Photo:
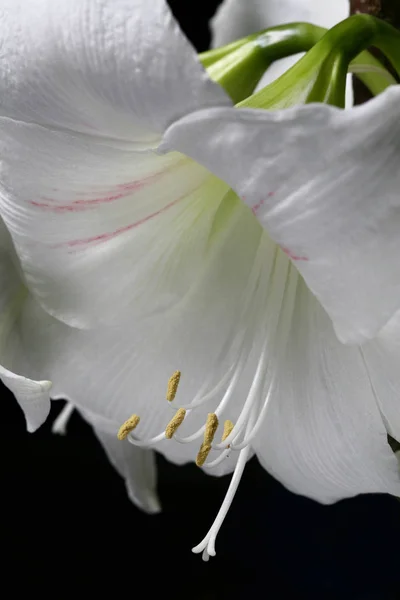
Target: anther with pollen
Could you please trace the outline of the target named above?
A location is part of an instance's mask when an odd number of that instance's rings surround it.
[[[206,422],[204,435],[204,439],[196,458],[196,465],[200,467],[204,464],[207,458],[210,451],[214,436],[218,427],[218,416],[214,413],[209,413]]]
[[[186,414],[186,410],[184,408],[180,408],[176,413],[172,419],[170,421],[166,427],[165,432],[165,436],[167,439],[171,439],[178,428],[182,423],[184,419]]]
[[[207,444],[203,442],[197,455],[196,460],[196,465],[199,467],[203,466],[211,450],[211,444]]]
[[[118,432],[117,436],[119,440],[124,440],[128,435],[128,434],[136,428],[140,421],[140,417],[138,415],[134,414],[133,414],[130,418],[123,423]]]
[[[232,431],[234,427],[234,425],[232,421],[230,420],[226,420],[224,423],[224,428],[221,440],[223,442],[225,441]]]
[[[179,384],[181,376],[181,372],[179,371],[175,371],[168,381],[167,392],[166,397],[167,401],[171,402],[174,400]]]

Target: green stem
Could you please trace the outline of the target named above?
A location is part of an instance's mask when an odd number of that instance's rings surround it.
[[[211,78],[225,89],[235,103],[239,102],[252,94],[258,82],[271,63],[278,59],[295,53],[308,51],[324,35],[324,29],[305,23],[294,23],[287,25],[279,26],[254,34],[223,47],[205,52],[199,55],[201,62],[206,68]]]
[[[400,33],[388,24],[371,16],[358,14],[346,19],[324,34],[298,63],[273,83],[239,104],[241,106],[272,109],[285,108],[294,104],[323,101],[340,107],[344,106],[345,79],[351,62],[357,63],[366,57],[365,50],[370,46],[377,46],[387,57],[400,75]],[[382,91],[388,85],[380,77],[373,91]],[[365,74],[359,76],[367,85],[374,81],[374,76]]]
[[[284,57],[301,52],[306,52],[312,48],[322,37],[326,33],[326,29],[307,23],[298,22],[278,26],[264,30],[241,39],[219,48],[209,50],[199,54],[199,58],[205,68],[207,68],[228,55],[240,49],[248,43],[264,52],[267,58],[270,63]]]
[[[349,63],[357,57],[357,55],[370,46],[374,46],[381,50],[391,62],[400,77],[400,32],[386,22],[369,15],[361,14],[357,14],[340,23],[330,30],[321,41],[322,44],[328,44],[343,55],[343,58]]]
[[[328,76],[330,89],[326,102],[344,108],[344,98],[345,80],[349,65],[362,51],[371,46],[379,48],[387,57],[400,76],[400,33],[387,23],[369,15],[357,14],[340,23],[329,31],[314,48],[317,48],[319,44],[331,48],[327,58],[322,66],[315,85],[308,98],[308,102],[319,101],[321,86],[326,86]]]

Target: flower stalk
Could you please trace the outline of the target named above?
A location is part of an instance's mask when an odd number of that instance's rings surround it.
[[[202,53],[199,57],[211,78],[224,88],[235,103],[246,107],[276,109],[309,102],[323,102],[344,108],[344,94],[347,71],[355,72],[373,94],[377,95],[396,82],[393,76],[366,49],[371,46],[379,47],[400,74],[400,34],[392,26],[369,15],[356,15],[343,21],[330,30],[307,23],[293,23],[267,29],[222,47]],[[274,61],[301,52],[307,52],[306,56],[279,79],[253,95],[254,89],[265,71]]]
[[[321,38],[325,34],[325,29],[308,23],[294,23],[290,24],[274,27],[249,36],[220,48],[210,50],[202,53],[199,57],[203,65],[207,70],[210,77],[225,89],[235,103],[239,102],[250,96],[266,69],[275,61],[290,55],[310,50]]]
[[[285,108],[294,104],[317,102],[323,102],[344,108],[346,77],[351,64],[355,65],[365,61],[372,65],[376,61],[365,50],[371,46],[375,46],[381,50],[391,62],[395,70],[400,74],[400,33],[390,25],[369,15],[354,15],[329,30],[300,61],[275,82],[240,103],[240,106],[271,109]],[[394,82],[387,78],[378,82],[374,89],[378,93]],[[367,84],[375,81],[374,73],[368,73]]]

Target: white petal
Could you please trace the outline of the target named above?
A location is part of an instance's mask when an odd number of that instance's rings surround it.
[[[220,6],[215,16],[211,22],[213,37],[212,43],[214,47],[222,46],[239,38],[244,37],[260,30],[287,23],[298,21],[306,21],[323,27],[330,28],[350,14],[350,5],[348,0],[337,0],[329,2],[322,0],[225,0]]]
[[[346,342],[361,342],[374,336],[400,307],[400,264],[397,258],[400,252],[399,218],[400,210],[400,171],[398,167],[400,156],[400,86],[394,86],[366,104],[347,111],[324,105],[310,105],[271,113],[263,110],[218,109],[200,112],[178,122],[167,131],[163,148],[172,148],[184,152],[203,164],[232,186],[253,211],[274,240],[288,252],[311,289],[320,300],[332,319],[339,339]]]
[[[202,220],[199,215],[212,204],[211,213],[219,207],[212,199],[200,208],[199,186],[204,183],[206,196],[208,173],[175,155],[165,159],[152,154],[165,127],[179,117],[201,107],[231,105],[230,101],[221,88],[211,82],[190,45],[181,32],[164,0],[149,3],[142,0],[60,0],[56,5],[49,0],[6,0],[3,4],[3,18],[0,36],[3,67],[0,74],[0,155],[2,166],[0,181],[0,212],[10,231],[30,289],[49,312],[81,328],[116,317],[115,303],[118,298],[121,315],[133,297],[138,298],[143,280],[153,273],[153,286],[178,243],[178,236],[200,218],[196,239],[179,240],[186,255],[186,268],[176,261],[177,277],[170,280],[175,289],[167,290],[162,298],[156,293],[150,311],[175,302],[189,287],[188,271],[196,270],[202,263],[210,213]],[[190,204],[196,205],[193,211],[186,210]],[[160,234],[170,231],[170,237]]]
[[[119,326],[101,328],[94,330],[76,330],[48,316],[32,298],[25,308],[22,331],[28,346],[36,349],[32,356],[37,373],[50,372],[54,384],[53,397],[70,399],[96,429],[116,436],[119,426],[133,413],[140,414],[141,421],[135,433],[141,439],[146,440],[163,431],[174,413],[165,398],[167,381],[176,369],[183,371],[176,403],[189,403],[208,376],[213,375],[215,384],[226,370],[228,357],[221,356],[224,345],[232,332],[236,333],[237,315],[241,308],[262,230],[248,208],[231,198],[228,206],[214,223],[214,228],[220,230],[218,246],[210,248],[209,261],[201,272],[193,274],[193,286],[179,305],[147,319],[137,319],[135,312]],[[179,463],[194,460],[201,442],[200,438],[195,442],[185,445],[167,439],[155,447],[172,460]],[[189,415],[179,432],[185,435],[193,433],[205,423],[208,412],[212,412],[222,395],[222,391],[215,399]],[[245,398],[239,390],[225,418],[236,420]],[[233,469],[237,457],[233,452],[214,474],[222,474]]]
[[[228,105],[230,101],[221,88],[212,83],[199,63],[195,51],[183,35],[164,0],[71,0],[3,0],[2,7],[0,93],[0,116],[104,136],[146,143],[153,142],[169,123],[201,106]]]
[[[344,346],[337,340],[329,319],[316,299],[310,294],[303,281],[299,280],[289,340],[278,367],[278,383],[270,403],[263,429],[254,444],[257,455],[264,467],[277,477],[288,489],[325,503],[329,503],[361,493],[385,492],[400,495],[400,479],[397,462],[387,440],[386,430],[383,424],[360,350],[356,347]]]
[[[51,381],[35,381],[24,376],[29,370],[29,364],[26,360],[19,334],[18,325],[19,316],[24,306],[27,296],[27,291],[20,278],[17,269],[13,261],[13,253],[9,237],[3,223],[0,218],[0,370],[0,378],[7,387],[12,391],[25,414],[28,431],[35,431],[46,419],[50,409],[50,395]]]
[[[56,132],[39,126],[22,124],[6,119],[0,119],[0,152],[3,168],[0,183],[0,211],[11,234],[24,271],[29,289],[48,312],[74,326],[85,327],[118,320],[135,310],[135,315],[163,310],[181,301],[192,285],[195,274],[203,268],[210,255],[213,220],[229,187],[196,163],[176,153],[164,157],[150,152],[136,152],[132,147],[105,143],[93,137]]]
[[[146,512],[152,514],[160,512],[161,508],[156,489],[157,475],[157,471],[154,452],[150,450],[144,450],[133,446],[126,440],[122,441],[118,440],[116,436],[95,429],[96,435],[102,444],[111,463],[117,471],[125,480],[128,495],[132,502]]]
[[[363,346],[362,351],[369,373],[378,404],[383,416],[387,429],[391,436],[400,441],[400,372],[399,368],[400,346],[400,312],[396,314],[383,329],[375,339],[368,342]]]

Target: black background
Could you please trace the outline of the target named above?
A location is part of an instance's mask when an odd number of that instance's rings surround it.
[[[27,435],[22,414],[10,393],[2,388],[1,484],[1,589],[7,598],[26,594],[55,598],[86,595],[105,597],[152,598],[159,594],[166,599],[224,599],[265,598],[384,600],[400,598],[400,503],[393,498],[381,495],[360,497],[327,507],[291,494],[262,470],[254,458],[247,467],[237,495],[217,541],[217,556],[206,565],[198,555],[192,555],[190,549],[202,539],[216,514],[229,482],[229,477],[218,479],[206,476],[193,466],[175,467],[159,456],[159,491],[164,510],[160,516],[145,516],[127,500],[122,481],[109,464],[90,428],[74,412],[66,437],[51,436],[51,422],[63,406],[61,402],[54,403],[49,420],[37,433]],[[209,42],[208,21],[218,3],[212,0],[193,3],[175,0],[171,5],[184,30],[199,50],[206,49]]]

